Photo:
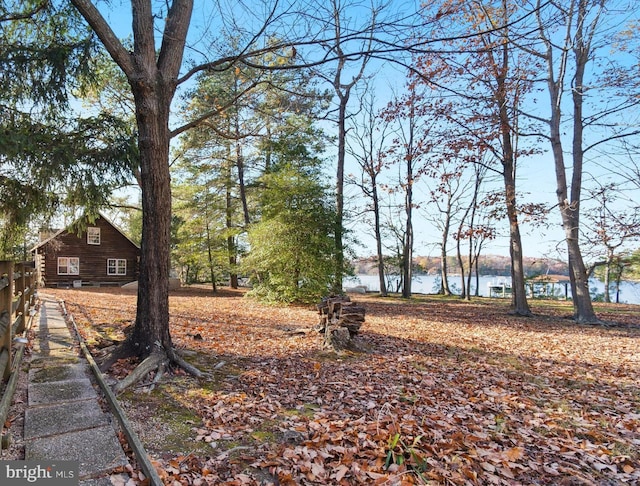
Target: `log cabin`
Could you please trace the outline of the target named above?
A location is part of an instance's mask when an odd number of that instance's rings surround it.
[[[65,229],[57,231],[51,236],[43,240],[31,250],[40,274],[41,285],[52,287],[111,286],[119,286],[137,280],[139,274],[140,248],[102,214],[93,221],[87,221],[86,225],[77,226],[77,222]],[[73,228],[83,227],[80,232]]]

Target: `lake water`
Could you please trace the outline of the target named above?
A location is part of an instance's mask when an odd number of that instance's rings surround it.
[[[439,289],[440,277],[435,275],[422,275],[414,277],[412,284],[412,293],[431,294],[437,293]],[[633,282],[623,281],[620,287],[620,303],[640,304],[640,282]],[[345,288],[363,285],[370,291],[379,291],[379,279],[377,275],[359,275],[345,280]],[[489,286],[510,285],[511,277],[497,276],[481,276],[479,283],[479,295],[485,297],[489,296]],[[602,282],[591,278],[590,285],[592,295],[603,293],[604,286]],[[455,293],[461,291],[460,276],[450,276],[448,280],[451,290]],[[564,297],[565,284],[556,284],[554,288],[556,294]],[[472,288],[471,293],[475,294],[475,277],[472,281]],[[388,291],[396,291],[395,287],[388,285]],[[615,292],[611,289],[611,297],[615,302]],[[392,280],[393,286],[398,282],[397,278]],[[569,286],[569,297],[571,291]]]

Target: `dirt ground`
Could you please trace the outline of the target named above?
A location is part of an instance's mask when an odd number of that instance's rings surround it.
[[[366,307],[366,322],[356,340],[358,350],[339,354],[323,349],[321,336],[311,329],[319,320],[314,307],[280,307],[263,305],[245,297],[242,291],[224,290],[215,295],[203,287],[173,292],[170,301],[172,338],[187,360],[208,374],[197,380],[175,369],[153,387],[153,378],[119,397],[166,485],[244,484],[387,484],[632,484],[640,482],[640,351],[640,307],[597,304],[598,315],[610,326],[583,326],[567,318],[572,309],[567,302],[531,301],[535,318],[512,317],[504,299],[480,299],[470,303],[430,295],[409,300],[360,295],[352,297]],[[123,330],[134,322],[136,294],[118,289],[46,289],[65,302],[95,356],[123,337]],[[110,379],[120,379],[136,365],[132,360],[119,362],[109,371]],[[131,477],[130,484],[140,483],[140,477]]]

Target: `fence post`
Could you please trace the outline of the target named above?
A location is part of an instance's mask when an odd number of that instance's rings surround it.
[[[16,335],[22,332],[25,326],[25,302],[27,297],[25,290],[27,289],[25,277],[26,267],[24,262],[14,263],[14,298],[17,298],[15,304],[15,318],[14,325],[15,327],[14,332]]]
[[[11,373],[11,358],[13,307],[14,287],[13,272],[14,266],[12,261],[0,261],[0,353],[0,371],[3,375],[3,381],[7,380]]]
[[[25,276],[24,287],[27,292],[27,297],[25,301],[25,316],[28,315],[33,303],[35,295],[37,282],[37,270],[36,266],[35,261],[29,261],[23,263],[25,271]]]

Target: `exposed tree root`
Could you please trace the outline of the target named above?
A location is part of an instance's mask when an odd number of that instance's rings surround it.
[[[594,326],[611,327],[613,327],[612,323],[602,320],[598,318],[594,319],[582,319],[574,318],[575,322],[579,324]]]
[[[123,391],[127,388],[135,384],[141,380],[151,372],[161,367],[164,368],[168,359],[166,353],[159,351],[155,351],[146,358],[130,373],[112,388],[115,393],[119,393]]]
[[[154,388],[162,377],[167,367],[172,364],[184,370],[189,374],[197,378],[204,377],[205,373],[187,362],[173,348],[167,351],[159,347],[140,363],[123,379],[117,383],[113,388],[114,393],[119,393],[143,380],[150,372],[158,371],[152,385]],[[134,355],[126,340],[113,349],[101,359],[100,370],[104,372],[110,368],[117,360],[124,358],[130,357]]]
[[[172,363],[174,363],[181,368],[191,375],[198,378],[205,376],[205,374],[197,368],[187,362],[177,353],[175,349],[171,349],[168,354]]]

